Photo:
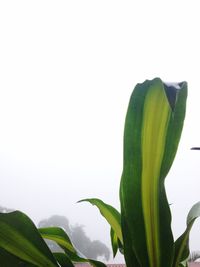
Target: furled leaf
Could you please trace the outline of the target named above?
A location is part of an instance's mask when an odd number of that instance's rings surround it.
[[[188,214],[187,219],[187,225],[186,229],[182,235],[176,240],[175,245],[175,254],[174,258],[173,267],[178,267],[180,263],[187,259],[189,256],[189,235],[192,227],[195,221],[200,215],[200,202],[197,202],[191,209]]]
[[[37,229],[33,223],[26,215],[18,211],[8,213],[0,213],[0,247],[19,258],[32,264],[41,267],[54,267],[58,266],[58,265],[53,255],[39,233]]]
[[[113,229],[115,232],[121,243],[123,244],[123,241],[121,229],[121,216],[119,212],[113,207],[112,206],[105,203],[101,200],[96,198],[93,198],[89,199],[84,199],[77,202],[81,202],[85,201],[89,202],[97,207],[102,215],[107,221]]]
[[[171,215],[165,191],[164,182],[166,176],[171,166],[176,153],[183,125],[187,92],[187,85],[185,82],[174,85],[166,85],[158,78],[151,81],[146,81],[142,84],[138,84],[134,90],[131,97],[126,117],[124,135],[124,159],[123,170],[120,188],[121,211],[124,215],[124,221],[122,229],[125,244],[125,236],[129,238],[129,245],[139,264],[146,267],[168,267],[172,265],[173,251],[173,237],[171,229]],[[128,266],[132,266],[130,257]],[[125,256],[127,247],[124,243]]]

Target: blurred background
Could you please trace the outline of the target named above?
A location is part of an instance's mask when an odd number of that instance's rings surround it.
[[[28,214],[36,224],[55,215],[65,216],[72,227],[81,226],[90,241],[98,240],[111,250],[109,235],[109,227],[96,208],[87,203],[75,203],[82,198],[98,197],[119,209],[119,186],[122,169],[122,152],[124,119],[130,95],[136,83],[157,77],[167,82],[179,82],[184,80],[188,82],[189,92],[186,118],[182,137],[176,159],[166,181],[167,192],[172,211],[173,219],[172,225],[175,238],[184,231],[187,213],[193,204],[200,200],[200,152],[189,150],[194,146],[200,146],[199,104],[200,92],[199,78],[200,72],[200,47],[199,28],[200,22],[198,1],[173,0],[145,1],[94,0],[40,1],[0,1],[0,184],[1,188],[0,206],[13,209],[18,209]],[[200,250],[200,222],[198,221],[193,228],[191,236],[191,250]],[[118,255],[115,261],[110,257],[109,262],[123,263],[123,258]]]

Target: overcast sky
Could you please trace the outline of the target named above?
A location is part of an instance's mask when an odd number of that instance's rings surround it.
[[[176,237],[183,232],[187,213],[192,205],[200,199],[200,151],[189,151],[192,146],[200,146],[200,107],[199,103],[200,93],[200,30],[199,1],[170,0],[166,1],[87,0],[57,1],[17,1],[0,1],[0,177],[1,192],[0,197],[0,205],[24,211],[36,222],[53,214],[65,215],[71,222],[85,225],[85,230],[92,239],[100,239],[109,245],[109,228],[95,208],[86,203],[76,204],[79,199],[90,197],[98,197],[118,208],[119,204],[118,190],[122,168],[122,144],[124,120],[130,95],[136,83],[157,77],[169,82],[188,81],[189,91],[187,113],[183,134],[175,162],[166,180],[167,191],[173,214],[173,230]],[[191,236],[191,250],[200,250],[200,222],[197,222]]]

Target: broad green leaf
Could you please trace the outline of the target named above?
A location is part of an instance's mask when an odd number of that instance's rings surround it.
[[[56,242],[65,252],[71,261],[77,261],[79,258],[79,254],[80,254],[74,247],[67,234],[62,228],[56,227],[50,227],[46,228],[40,228],[38,229],[42,237],[49,240]],[[81,260],[81,257],[80,258]]]
[[[195,221],[200,215],[200,202],[197,202],[191,209],[188,214],[187,219],[187,226],[185,232],[176,240],[175,245],[175,254],[174,258],[173,267],[178,267],[180,263],[187,259],[189,256],[189,235],[192,227]]]
[[[113,229],[115,232],[121,243],[123,244],[123,241],[121,229],[121,216],[119,212],[113,207],[112,206],[105,203],[101,200],[96,198],[93,198],[89,199],[84,199],[77,202],[81,202],[85,201],[88,202],[97,207],[102,215],[107,221]]]
[[[32,264],[41,267],[54,267],[58,266],[58,265],[53,255],[39,233],[37,229],[33,223],[26,215],[18,211],[8,213],[0,213],[0,247],[19,258]]]
[[[38,230],[43,238],[48,239],[54,241],[60,245],[68,254],[76,252],[67,234],[62,228],[56,227],[49,227],[45,228],[39,228]]]
[[[124,161],[120,189],[121,212],[124,216],[123,220],[126,227],[122,227],[125,242],[125,235],[129,238],[129,244],[138,261],[141,266],[150,267],[168,267],[172,265],[173,251],[173,236],[171,230],[171,216],[169,206],[165,192],[164,181],[174,159],[182,130],[185,112],[185,107],[187,92],[187,85],[185,82],[177,84],[177,86],[168,85],[164,85],[161,79],[157,78],[151,81],[146,81],[142,84],[138,84],[134,90],[131,97],[126,117],[124,135]],[[127,246],[124,244],[125,252]]]
[[[86,262],[91,264],[95,267],[107,267],[102,262],[89,259],[85,258],[73,245],[68,236],[64,230],[58,227],[49,227],[47,228],[40,228],[39,231],[43,238],[51,240],[55,242],[65,251],[66,255],[66,257],[65,256],[58,253],[59,254],[54,254],[59,263],[65,264],[64,263],[64,258],[68,258],[68,261],[73,262],[80,262],[84,263]],[[65,267],[65,265],[62,266]]]

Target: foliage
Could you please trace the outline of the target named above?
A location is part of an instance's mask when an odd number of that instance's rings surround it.
[[[187,82],[166,85],[158,77],[150,81],[148,80],[136,86],[131,96],[125,121],[124,140],[124,152],[123,169],[120,187],[120,193],[121,213],[111,206],[96,198],[83,200],[95,205],[110,225],[111,229],[110,234],[114,257],[118,250],[124,254],[127,267],[174,267],[187,266],[186,261],[189,255],[189,234],[194,222],[200,215],[200,202],[193,206],[188,215],[186,229],[182,235],[175,241],[171,229],[171,213],[165,190],[165,179],[173,162],[178,146],[184,122],[187,93]],[[0,258],[5,266],[21,266],[52,266],[71,266],[75,262],[88,262],[94,266],[106,266],[102,263],[82,257],[73,245],[65,231],[58,227],[53,227],[37,229],[29,218],[21,212],[14,212],[7,214],[0,213]],[[43,238],[54,241],[63,249],[63,253],[51,253]]]
[[[106,266],[102,263],[91,259],[87,259],[78,252],[74,247],[65,231],[61,228],[57,227],[39,228],[38,230],[29,217],[28,217],[23,213],[19,211],[15,211],[8,213],[0,213],[0,252],[1,266],[17,266],[30,267],[34,266],[43,267],[56,267],[60,266],[62,267],[69,266],[73,266],[73,262],[88,262],[97,267],[102,266],[100,267]],[[63,249],[64,253],[52,253],[43,239],[48,239],[55,242]]]
[[[110,220],[113,215],[109,216],[106,204],[101,207],[97,204],[99,200],[87,199],[87,201],[98,207],[101,213],[109,223],[112,229],[111,236],[114,256],[118,248],[123,252],[127,267],[178,267],[186,260],[189,254],[188,244],[190,231],[195,220],[200,214],[200,203],[196,203],[189,212],[187,220],[187,226],[185,231],[175,242],[174,240],[171,228],[171,216],[170,207],[166,195],[164,182],[175,157],[182,131],[185,114],[187,91],[187,82],[175,84],[164,84],[158,77],[156,79],[139,84],[135,88],[131,96],[125,121],[124,140],[124,156],[123,169],[120,187],[121,219],[117,226],[117,228],[121,227],[123,239],[121,241],[121,234],[116,229],[116,221]]]
[[[105,244],[98,240],[91,241],[91,240],[86,234],[84,230],[82,225],[70,225],[69,220],[64,216],[56,215],[54,215],[46,219],[41,220],[38,224],[38,228],[54,227],[56,226],[62,228],[67,234],[78,251],[80,251],[85,257],[93,259],[97,259],[100,256],[104,257],[106,261],[108,261],[110,257],[110,252],[108,248]],[[51,251],[56,252],[63,252],[63,251],[55,242],[48,240],[46,240],[46,242]]]

